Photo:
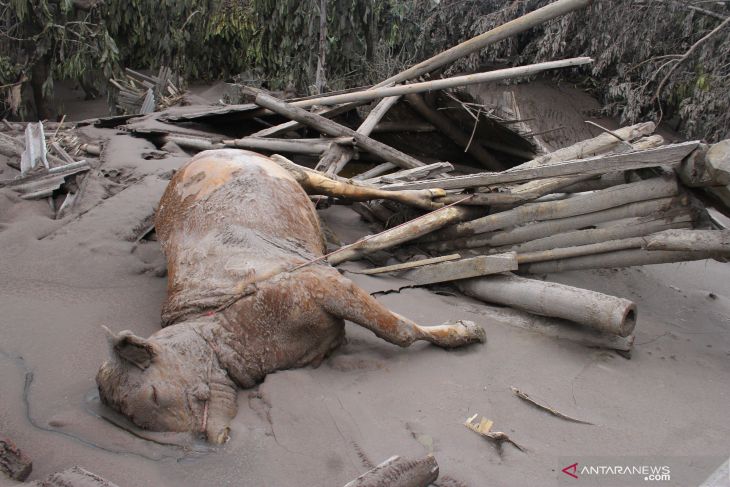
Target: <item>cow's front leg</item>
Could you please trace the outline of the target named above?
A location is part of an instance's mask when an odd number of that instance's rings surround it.
[[[400,346],[406,347],[418,340],[428,341],[442,348],[453,348],[475,343],[485,343],[486,335],[482,327],[472,322],[459,320],[436,326],[427,327],[421,326],[406,318],[389,310],[351,281],[328,269],[322,272],[318,286],[325,286],[322,299],[326,311],[335,316],[351,321],[371,330],[382,339]]]

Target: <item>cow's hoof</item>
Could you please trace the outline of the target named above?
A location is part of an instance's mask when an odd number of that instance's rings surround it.
[[[455,324],[462,326],[464,330],[463,333],[464,336],[468,337],[469,341],[468,343],[486,343],[487,339],[485,330],[479,325],[471,321],[465,320],[458,320]]]

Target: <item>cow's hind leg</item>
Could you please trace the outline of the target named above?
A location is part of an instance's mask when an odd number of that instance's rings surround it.
[[[319,284],[326,287],[322,296],[324,307],[330,314],[351,321],[367,328],[384,340],[406,348],[415,341],[424,340],[443,348],[453,348],[479,342],[483,344],[486,340],[484,329],[470,321],[457,321],[430,327],[421,326],[408,319],[389,310],[368,294],[349,280],[335,273],[323,275]]]

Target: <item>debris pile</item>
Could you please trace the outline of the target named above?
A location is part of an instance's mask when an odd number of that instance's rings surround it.
[[[25,124],[25,128],[21,135],[15,125],[5,122],[6,132],[0,132],[0,153],[8,157],[8,165],[20,171],[19,175],[14,178],[0,180],[0,187],[10,187],[24,199],[38,199],[47,198],[56,218],[60,218],[76,205],[77,199],[82,187],[80,176],[91,169],[90,163],[84,158],[80,158],[83,153],[93,156],[99,156],[101,152],[100,145],[82,142],[75,133],[73,126],[64,126],[63,122],[55,124],[47,124],[45,128],[43,122]],[[59,205],[56,201],[56,196],[62,196]],[[47,133],[46,128],[54,131]]]
[[[159,69],[158,76],[151,76],[126,68],[124,77],[120,79],[110,78],[109,82],[117,90],[112,92],[113,105],[118,114],[146,114],[176,105],[183,99],[184,91],[179,88],[180,84],[178,77],[173,74],[170,68],[164,66]]]

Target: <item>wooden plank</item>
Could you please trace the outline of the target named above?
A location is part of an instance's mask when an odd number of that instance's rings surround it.
[[[676,166],[699,145],[698,140],[659,147],[644,151],[640,151],[609,155],[602,155],[531,168],[495,173],[483,173],[408,183],[402,183],[385,186],[384,189],[394,190],[403,189],[425,189],[429,188],[458,189],[501,184],[538,179],[552,178],[562,176],[570,176],[598,174],[661,166]]]
[[[413,281],[416,285],[423,285],[443,282],[447,282],[517,270],[518,266],[516,253],[509,252],[490,256],[481,256],[419,267],[402,273],[399,277]]]
[[[391,272],[397,272],[422,266],[456,260],[461,258],[460,254],[451,254],[448,255],[414,261],[398,264],[374,268],[361,271],[348,271],[357,274],[372,275]]]
[[[255,101],[257,105],[268,108],[285,117],[305,124],[328,135],[335,137],[353,137],[358,146],[395,164],[405,169],[423,166],[424,163],[404,153],[349,128],[318,115],[293,106],[263,93],[259,93],[256,97]]]

